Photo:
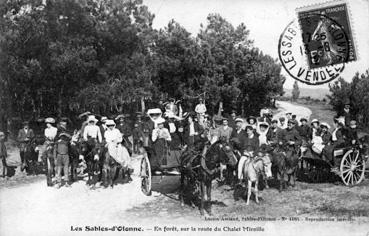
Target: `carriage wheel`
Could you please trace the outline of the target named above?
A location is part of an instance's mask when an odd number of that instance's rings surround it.
[[[151,195],[151,177],[152,177],[151,173],[151,169],[149,160],[147,154],[145,154],[141,161],[141,189],[144,194],[148,196]]]
[[[360,157],[360,152],[357,150],[349,150],[349,151],[345,153],[341,161],[340,170],[340,172],[341,178],[345,185],[350,186],[356,185],[360,183],[364,178],[365,170],[365,162],[361,156]]]

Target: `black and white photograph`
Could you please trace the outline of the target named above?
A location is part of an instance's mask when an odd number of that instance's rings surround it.
[[[273,236],[333,235],[369,236],[369,0],[47,0],[0,0],[0,236],[77,235],[169,235],[238,235]]]

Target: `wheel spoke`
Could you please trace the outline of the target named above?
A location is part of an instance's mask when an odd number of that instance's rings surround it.
[[[352,161],[352,153],[351,153],[347,156],[347,160],[350,165]]]
[[[346,174],[344,173],[342,173],[343,178],[346,182],[346,178],[350,176],[350,172]]]
[[[357,183],[357,179],[358,179],[355,173],[356,172],[353,173],[352,184],[355,183],[356,184]]]
[[[350,169],[350,165],[347,165],[343,164],[343,167],[347,167],[345,168]]]
[[[348,178],[347,183],[349,183],[352,177],[352,173],[351,170],[348,174]]]
[[[354,174],[351,172],[350,171],[351,175],[351,184],[353,185]]]
[[[354,161],[356,164],[359,156],[359,152],[358,153],[356,150],[355,155],[356,153]]]
[[[346,173],[350,171],[350,169],[345,169],[347,170],[342,171],[342,174]]]

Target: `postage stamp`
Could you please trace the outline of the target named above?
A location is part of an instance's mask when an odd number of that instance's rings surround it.
[[[313,69],[309,67],[306,58],[308,51],[303,43],[301,31],[296,19],[289,23],[284,30],[280,36],[279,40],[278,49],[278,53],[280,61],[282,65],[288,74],[293,78],[303,83],[311,85],[318,85],[326,83],[331,81],[338,77],[345,68],[345,64],[343,63],[333,64],[322,67],[317,67]]]
[[[296,11],[299,24],[301,31],[302,37],[307,63],[310,69],[320,68],[330,65],[335,65],[358,60],[350,21],[348,6],[346,2],[342,1],[336,1],[307,7],[299,8]]]

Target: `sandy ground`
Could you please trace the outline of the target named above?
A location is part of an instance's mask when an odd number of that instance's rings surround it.
[[[176,226],[178,231],[172,228],[176,234],[183,235],[199,232],[214,235],[223,235],[230,232],[244,235],[247,230],[241,227],[262,227],[264,231],[251,233],[257,235],[272,235],[278,233],[285,235],[309,235],[313,234],[328,235],[366,235],[369,231],[369,181],[365,180],[361,185],[350,188],[346,187],[339,182],[314,184],[303,182],[297,182],[297,186],[280,193],[275,188],[272,183],[271,189],[261,189],[261,202],[258,206],[253,200],[247,207],[244,200],[235,201],[233,197],[233,190],[228,186],[219,186],[215,181],[213,191],[213,216],[200,217],[198,209],[187,206],[181,207],[177,199],[177,194],[173,191],[178,188],[178,177],[155,178],[153,196],[144,196],[140,189],[139,167],[140,157],[136,156],[133,162],[135,172],[131,183],[116,186],[112,189],[104,189],[90,190],[83,181],[73,184],[71,188],[63,188],[59,189],[46,187],[46,181],[44,176],[35,176],[31,177],[18,173],[9,180],[0,182],[0,235],[100,235],[104,234],[149,235],[173,235],[173,231],[164,232],[164,227]],[[278,102],[280,112],[277,117],[288,111],[295,113],[298,117],[308,117],[312,114],[309,109],[286,102]],[[111,228],[115,232],[86,231],[86,226],[102,226]],[[118,232],[118,228],[113,226],[137,227],[144,232],[134,232],[130,231]],[[310,222],[305,217],[311,217],[315,219],[333,219],[335,222]],[[272,219],[255,221],[246,217],[267,217]],[[13,158],[13,164],[17,164],[18,153],[14,152],[10,154]],[[240,227],[240,231],[229,231],[228,227],[236,229]],[[82,227],[82,232],[75,232],[78,227]],[[221,229],[214,232],[216,225]],[[205,231],[208,226],[212,232]],[[186,227],[194,228],[186,231]],[[346,220],[338,223],[339,219]],[[221,219],[227,217],[232,219]]]

